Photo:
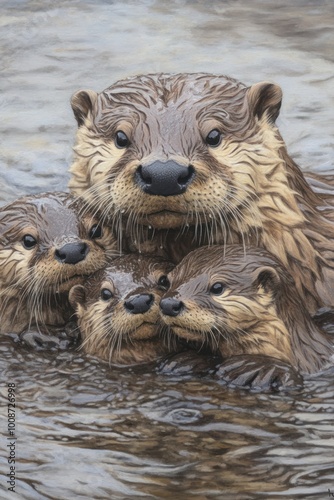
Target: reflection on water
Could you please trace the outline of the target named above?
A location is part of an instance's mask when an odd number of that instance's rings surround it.
[[[207,498],[245,499],[270,498],[326,498],[329,488],[334,492],[333,440],[334,400],[333,370],[307,381],[304,390],[295,393],[272,395],[229,390],[210,380],[193,377],[173,378],[156,374],[152,369],[112,369],[75,351],[59,353],[36,353],[15,345],[9,337],[0,340],[2,381],[15,383],[17,387],[17,498],[42,499]],[[293,156],[305,170],[333,173],[333,45],[332,32],[334,5],[330,0],[262,1],[253,2],[162,0],[125,1],[81,0],[40,1],[9,0],[2,3],[0,56],[3,68],[0,102],[2,143],[0,162],[0,204],[26,193],[66,188],[75,126],[69,103],[70,95],[79,88],[103,89],[119,78],[132,74],[162,71],[204,71],[228,74],[250,84],[267,78],[283,86],[284,100],[279,126]],[[6,491],[7,464],[1,464],[0,497],[13,499],[16,495]],[[2,429],[6,429],[6,414],[1,411]],[[6,387],[2,386],[2,396],[7,397]]]
[[[93,358],[87,359],[77,352],[67,352],[59,354],[37,353],[14,345],[11,339],[4,337],[1,342],[3,380],[16,382],[17,388],[17,452],[19,459],[17,488],[24,498],[65,498],[109,499],[145,497],[170,498],[277,498],[281,493],[283,498],[305,498],[314,492],[319,499],[334,482],[333,453],[333,437],[334,369],[308,381],[303,391],[279,395],[255,394],[227,389],[210,380],[191,377],[183,380],[157,375],[153,370],[147,371],[143,368],[110,368]]]

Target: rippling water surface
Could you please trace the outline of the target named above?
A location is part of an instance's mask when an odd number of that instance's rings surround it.
[[[156,374],[153,369],[110,368],[76,351],[56,353],[37,352],[15,345],[12,338],[5,336],[0,340],[2,383],[16,383],[17,397],[17,495],[6,490],[7,461],[1,461],[0,497],[6,499],[121,499],[130,498],[263,499],[328,498],[334,486],[334,369],[307,381],[303,390],[287,394],[256,394],[227,389],[208,379],[168,377]],[[333,173],[333,138],[334,66],[333,37],[334,5],[331,0],[223,1],[72,1],[10,0],[1,4],[1,59],[0,130],[2,134],[0,164],[0,204],[26,193],[66,188],[75,126],[69,103],[70,95],[79,88],[103,89],[119,78],[133,74],[162,71],[206,71],[231,75],[249,84],[268,79],[282,85],[284,102],[278,123],[292,155],[305,171]],[[5,409],[1,413],[1,428],[6,436],[7,415]],[[2,396],[7,398],[7,386],[2,384]],[[6,439],[2,437],[2,449],[6,449]]]

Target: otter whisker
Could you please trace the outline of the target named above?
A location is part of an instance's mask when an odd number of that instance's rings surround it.
[[[104,205],[100,202],[102,197],[103,201],[110,200],[109,186],[103,178],[102,180],[97,182],[85,190],[84,200],[90,199],[94,199],[94,204],[99,200],[99,206],[103,207]],[[85,216],[87,212],[92,213],[92,207],[85,202],[79,211],[79,216],[81,217]],[[73,206],[77,200],[82,200],[82,196],[81,195],[74,197]]]
[[[161,335],[164,343],[166,343],[168,351],[173,352],[177,350],[177,336],[173,333],[171,328],[170,325],[163,325],[161,329]]]

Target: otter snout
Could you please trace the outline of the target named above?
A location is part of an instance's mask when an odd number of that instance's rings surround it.
[[[141,314],[147,312],[151,307],[154,301],[154,298],[152,294],[139,294],[133,296],[124,302],[124,306],[127,311],[128,312],[132,314]]]
[[[181,165],[173,161],[164,162],[156,161],[147,165],[140,165],[137,170],[135,176],[135,181],[145,193],[153,195],[164,196],[172,196],[184,193],[191,182],[192,182],[195,175],[195,171],[192,165],[187,166]]]
[[[81,261],[84,260],[89,252],[89,248],[87,244],[83,242],[77,242],[73,243],[68,243],[59,249],[55,249],[55,258],[62,263],[69,264],[76,264]]]
[[[184,305],[183,302],[174,298],[168,297],[169,298],[165,298],[160,301],[160,308],[163,314],[174,317],[180,314],[183,309],[184,309]]]

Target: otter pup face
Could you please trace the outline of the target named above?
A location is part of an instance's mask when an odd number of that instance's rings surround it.
[[[69,296],[70,302],[76,311],[79,325],[84,341],[86,351],[110,361],[118,355],[123,345],[156,337],[158,332],[157,323],[159,319],[159,301],[168,284],[166,276],[173,266],[168,262],[154,258],[132,255],[116,258],[107,269],[98,272],[88,279],[84,286],[78,284],[72,288]]]
[[[234,354],[238,354],[238,347],[244,342],[258,342],[255,334],[252,339],[249,334],[259,323],[276,317],[275,301],[280,292],[280,284],[283,271],[277,262],[265,250],[254,248],[243,249],[235,244],[224,248],[219,246],[203,247],[190,253],[168,276],[170,288],[160,302],[162,320],[175,334],[186,339],[209,343],[213,349],[221,348],[224,343],[233,346]],[[285,275],[284,280],[291,281]]]
[[[249,88],[229,77],[200,74],[161,74],[140,76],[117,82],[100,94],[90,91],[79,91],[72,97],[72,106],[79,126],[75,151],[76,159],[71,168],[72,176],[70,187],[74,193],[82,195],[95,210],[101,210],[115,218],[125,218],[130,226],[141,224],[160,229],[208,223],[217,231],[226,233],[226,225],[233,219],[239,231],[247,231],[248,226],[254,226],[254,219],[260,221],[257,212],[258,189],[262,181],[266,187],[277,166],[276,150],[281,146],[272,125],[278,114],[281,102],[281,89],[276,85],[262,82]]]
[[[111,255],[117,255],[116,242],[109,229],[101,226],[95,218],[85,212],[84,203],[65,193],[46,193],[46,194],[23,197],[5,206],[0,208],[0,274],[1,312],[5,310],[9,300],[15,299],[21,308],[24,303],[28,303],[31,316],[38,316],[37,312],[46,308],[41,304],[47,302],[60,293],[69,291],[70,287],[74,284],[82,281],[82,277],[103,267]]]

